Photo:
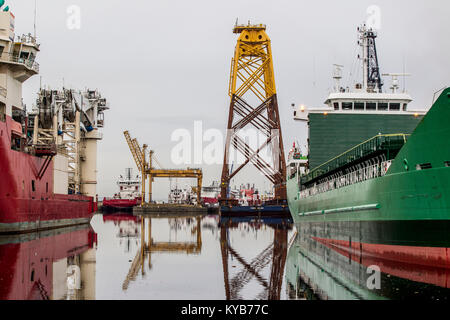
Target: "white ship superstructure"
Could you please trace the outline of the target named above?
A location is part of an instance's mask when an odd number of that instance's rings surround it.
[[[141,186],[141,177],[138,175],[133,175],[133,171],[132,168],[127,168],[125,171],[125,176],[121,175],[117,183],[119,187],[119,192],[115,198],[132,200],[137,199],[141,197],[140,184]]]
[[[197,204],[197,199],[196,192],[193,192],[192,187],[188,186],[187,186],[183,189],[182,189],[177,186],[173,188],[170,191],[168,198],[168,203],[171,204]]]

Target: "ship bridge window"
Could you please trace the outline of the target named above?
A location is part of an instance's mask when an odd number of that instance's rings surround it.
[[[388,110],[388,103],[379,103],[378,106],[378,110],[380,111],[384,111]]]
[[[364,102],[355,102],[354,106],[354,110],[364,110]]]
[[[353,108],[353,103],[351,102],[343,102],[342,105],[342,109],[345,110],[352,110]]]
[[[407,105],[405,102],[403,105],[403,111],[407,111]]]
[[[339,103],[338,102],[334,102],[333,106],[334,104],[334,110],[339,110]]]
[[[20,55],[20,59],[27,60],[29,56],[29,52],[21,52]]]
[[[389,110],[394,111],[400,111],[400,103],[390,103],[389,108]]]
[[[21,141],[20,137],[18,137],[13,133],[12,132],[11,139],[11,149],[16,151],[20,151],[21,147]]]
[[[32,180],[31,182],[32,192],[35,192],[36,190],[35,184],[35,180]]]
[[[366,110],[376,110],[377,104],[374,102],[367,102],[366,105]]]

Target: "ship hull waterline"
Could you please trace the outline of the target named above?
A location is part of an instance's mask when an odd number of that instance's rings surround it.
[[[37,176],[45,161],[45,159],[11,149],[10,134],[12,119],[7,115],[5,121],[0,121],[0,233],[21,233],[89,223],[96,209],[96,204],[93,197],[73,194],[59,194],[53,193],[53,161],[49,165],[41,177]]]
[[[450,118],[450,89],[446,89],[421,122],[396,157],[386,175],[317,194],[301,198],[297,177],[287,180],[288,201],[292,217],[300,234],[322,244],[363,256],[370,256],[389,260],[450,269],[450,150],[449,146],[450,130],[445,120]],[[427,163],[430,168],[424,170],[418,165]]]

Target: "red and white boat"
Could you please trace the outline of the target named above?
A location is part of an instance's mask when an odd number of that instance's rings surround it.
[[[210,186],[206,186],[202,187],[201,198],[202,205],[208,208],[219,208],[219,204],[218,200],[220,195],[220,187],[218,182],[217,181],[213,181],[213,182]]]
[[[125,176],[121,175],[117,183],[119,187],[119,193],[115,194],[113,198],[104,198],[102,206],[103,210],[107,211],[130,210],[134,207],[141,204],[141,191],[140,187],[141,183],[141,179],[139,175],[134,176],[131,168],[127,168],[125,172]]]
[[[239,204],[242,206],[248,206],[261,205],[262,203],[259,193],[259,191],[255,188],[254,184],[253,186],[243,184],[240,188],[239,200]]]
[[[0,233],[16,233],[85,223],[89,222],[96,208],[96,183],[97,141],[101,140],[103,135],[97,130],[103,126],[103,110],[107,109],[105,100],[95,91],[78,92],[66,89],[59,91],[42,89],[39,93],[36,107],[29,113],[22,101],[22,83],[39,72],[39,65],[35,59],[40,49],[35,37],[28,35],[17,37],[14,32],[15,16],[5,8],[6,12],[0,10]]]

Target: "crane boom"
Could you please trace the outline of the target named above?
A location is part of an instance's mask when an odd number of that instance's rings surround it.
[[[136,139],[132,139],[128,131],[124,131],[124,135],[126,139],[127,143],[132,154],[138,169],[141,173],[142,180],[141,187],[141,193],[142,191],[141,200],[141,207],[145,202],[145,184],[147,175],[146,170],[145,155],[145,151],[147,147],[146,145],[143,145],[143,149],[141,149]]]
[[[146,158],[146,154],[147,145],[145,144],[141,147],[136,138],[132,139],[128,130],[123,132],[135,162],[142,176],[142,182],[141,189],[142,191],[141,206],[145,203],[145,184],[147,177],[149,180],[149,202],[152,203],[152,183],[154,178],[169,178],[173,177],[186,178],[197,178],[197,202],[201,204],[201,192],[203,175],[201,169],[188,168],[184,170],[180,169],[163,169],[161,165],[154,156],[154,151],[150,149],[148,161]],[[153,168],[153,159],[157,163],[160,168],[158,169]]]
[[[144,161],[143,162],[144,156],[142,150],[136,138],[135,137],[132,141],[134,148],[136,151],[137,156],[138,160],[141,165],[141,173],[142,171],[142,166],[144,166],[143,168],[145,171],[145,165],[146,165]]]
[[[136,147],[133,141],[137,139],[132,140],[130,135],[129,132],[130,131],[124,131],[124,135],[128,144],[130,150],[132,154],[138,169],[141,173],[143,172],[142,167],[142,152],[140,151],[140,147],[138,150]]]

